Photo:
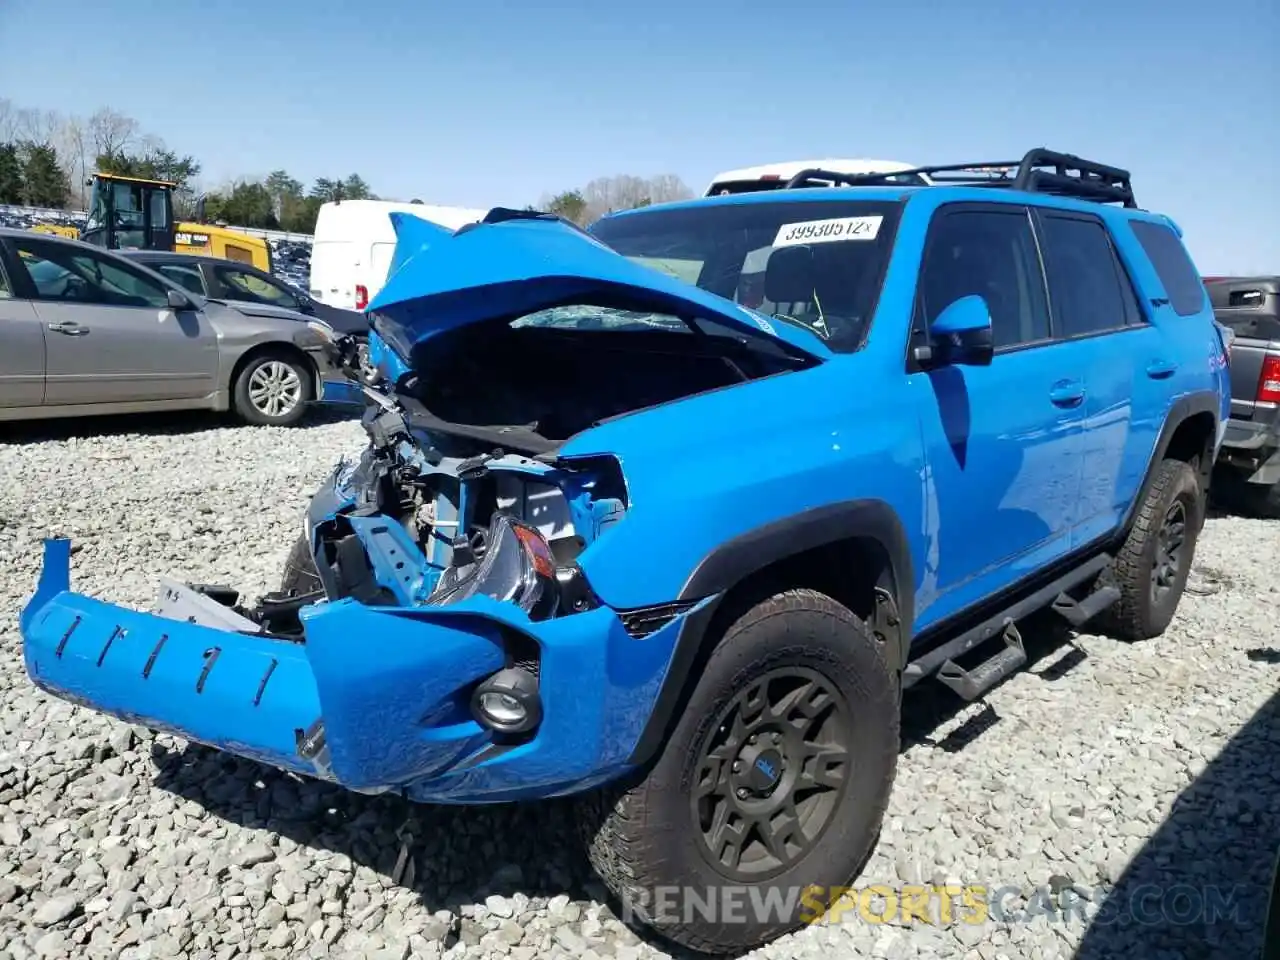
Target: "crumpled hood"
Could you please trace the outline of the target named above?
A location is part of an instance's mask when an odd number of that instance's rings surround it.
[[[623,257],[581,229],[557,217],[495,208],[480,222],[452,231],[408,214],[390,213],[398,240],[386,283],[368,308],[376,331],[405,360],[413,349],[432,337],[455,328],[502,317],[515,317],[558,306],[584,304],[641,312],[655,312],[722,323],[749,335],[769,337],[793,353],[823,360],[833,354],[814,334],[771,319],[686,282]]]

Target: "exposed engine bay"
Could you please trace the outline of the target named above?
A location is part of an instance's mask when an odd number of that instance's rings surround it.
[[[508,449],[523,447],[523,452],[541,453],[603,420],[797,367],[798,360],[744,338],[659,328],[621,332],[496,324],[466,328],[421,349],[412,366],[414,373],[400,388],[399,392],[438,420],[503,432]]]
[[[671,317],[624,331],[607,327],[610,311],[602,311],[605,326],[560,325],[526,326],[502,320],[462,328],[434,338],[415,351],[405,373],[380,389],[365,385],[371,401],[362,420],[370,441],[357,463],[341,464],[310,506],[307,527],[316,564],[311,590],[269,596],[249,616],[270,632],[301,636],[298,612],[309,603],[350,598],[367,605],[440,606],[479,594],[517,605],[534,620],[590,608],[594,603],[575,563],[577,555],[626,513],[627,491],[619,462],[610,456],[564,461],[555,452],[566,439],[605,420],[736,383],[805,366],[796,357],[741,335],[712,334]],[[333,344],[334,360],[355,379],[362,365],[347,337]]]

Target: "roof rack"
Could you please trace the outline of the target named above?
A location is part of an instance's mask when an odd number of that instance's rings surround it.
[[[1003,161],[926,166],[905,170],[852,174],[814,168],[800,171],[787,182],[784,189],[809,187],[814,179],[851,186],[894,185],[894,179],[912,175],[925,175],[936,185],[962,185],[1011,189],[1107,203],[1119,203],[1128,208],[1136,208],[1129,171],[1042,148],[1029,150],[1020,161]]]

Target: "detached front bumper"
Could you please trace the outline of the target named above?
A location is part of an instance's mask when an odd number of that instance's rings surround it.
[[[303,609],[304,642],[238,629],[204,624],[126,609],[70,591],[70,542],[47,540],[39,587],[20,617],[26,668],[35,685],[57,697],[151,728],[363,792],[397,791],[417,800],[470,803],[555,796],[590,787],[622,774],[657,699],[686,613],[640,639],[628,634],[616,613],[604,607],[533,624],[516,608],[481,597],[446,607],[374,607],[347,600],[321,603]],[[473,719],[468,706],[474,686],[506,665],[512,636],[537,643],[543,720],[530,740],[505,743]]]
[[[20,617],[26,668],[34,684],[56,696],[138,724],[165,731],[302,773],[326,777],[326,772],[299,756],[296,739],[320,716],[318,692],[302,646],[166,619],[112,605],[69,591],[70,540],[47,540],[39,587]]]

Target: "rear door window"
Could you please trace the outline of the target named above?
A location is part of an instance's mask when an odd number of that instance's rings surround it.
[[[1182,242],[1171,228],[1162,224],[1135,220],[1130,222],[1131,229],[1143,248],[1164,287],[1172,308],[1179,316],[1193,316],[1206,309],[1207,294],[1201,278]]]
[[[1119,329],[1140,322],[1141,316],[1127,276],[1113,249],[1109,236],[1103,223],[1095,217],[1047,212],[1042,210],[1038,214],[1041,229],[1042,251],[1048,283],[1055,337],[1070,338]]]

